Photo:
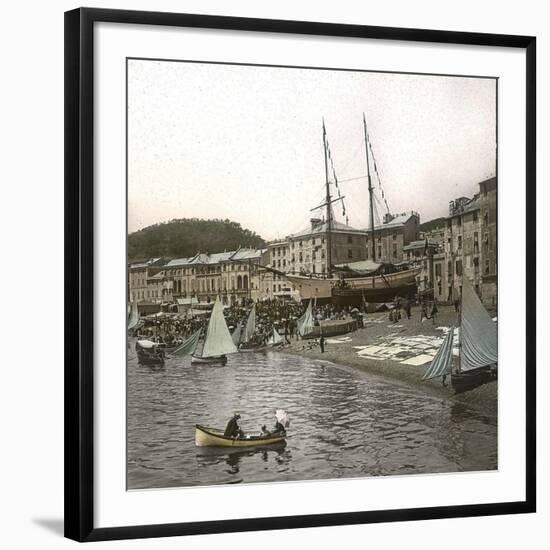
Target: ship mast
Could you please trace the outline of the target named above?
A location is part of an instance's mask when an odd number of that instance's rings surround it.
[[[368,185],[369,195],[370,217],[371,242],[372,248],[372,259],[374,263],[376,260],[375,240],[374,225],[374,213],[373,194],[373,190],[370,169],[368,149],[368,138],[366,122],[365,114],[363,113],[364,138],[365,142],[365,146],[367,169]]]
[[[326,257],[327,261],[326,273],[328,278],[331,278],[332,272],[332,244],[331,227],[332,223],[331,216],[331,200],[329,180],[329,171],[328,167],[326,130],[324,120],[323,118],[323,140],[324,154],[325,174],[326,196],[326,229],[327,251]]]

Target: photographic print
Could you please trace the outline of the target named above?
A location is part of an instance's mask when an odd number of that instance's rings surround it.
[[[127,58],[127,490],[497,470],[498,466],[497,304],[497,79],[489,76],[436,75],[131,58]]]

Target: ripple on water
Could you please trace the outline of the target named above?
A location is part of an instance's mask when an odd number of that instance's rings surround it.
[[[192,366],[188,359],[168,359],[164,368],[149,368],[138,364],[134,356],[128,360],[128,485],[129,489],[253,482],[320,479],[364,476],[496,469],[497,465],[497,420],[482,416],[462,405],[427,396],[417,391],[386,383],[356,370],[279,353],[256,354],[250,353],[230,356],[226,367]],[[263,424],[272,425],[274,408],[285,408],[292,418],[287,445],[278,448],[232,452],[197,448],[194,444],[194,424],[199,423],[221,428],[234,411],[240,412],[242,429],[250,433],[257,433]]]

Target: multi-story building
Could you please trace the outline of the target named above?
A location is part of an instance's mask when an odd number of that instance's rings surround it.
[[[161,258],[154,258],[131,263],[128,267],[127,275],[128,279],[127,285],[128,287],[127,293],[128,301],[136,301],[153,300],[151,293],[153,290],[148,283],[148,279],[154,274],[158,273],[159,267],[167,262]]]
[[[385,214],[383,223],[374,227],[375,241],[375,262],[398,263],[404,261],[404,257],[403,250],[405,246],[419,239],[419,229],[420,217],[417,212],[409,212],[394,216],[390,214]],[[372,245],[369,234],[366,259],[373,260]]]
[[[192,257],[172,259],[164,264],[151,266],[144,262],[130,267],[130,295],[138,301],[149,300],[157,303],[178,301],[180,299],[195,298],[200,302],[210,302],[219,297],[224,304],[241,303],[247,299],[259,300],[262,296],[259,268],[266,250],[239,249],[234,251],[211,254],[199,253]]]
[[[497,211],[496,196],[497,189],[496,178],[491,178],[479,183],[479,192],[473,198],[461,197],[449,203],[449,215],[446,220],[443,250],[433,255],[433,267],[434,297],[441,301],[453,301],[460,298],[462,290],[462,280],[466,275],[487,307],[497,307],[497,244],[496,215]]]

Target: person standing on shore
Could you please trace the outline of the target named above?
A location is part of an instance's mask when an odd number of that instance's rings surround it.
[[[434,300],[431,311],[432,324],[436,325],[435,324],[436,320],[436,316],[438,312],[436,301]]]
[[[321,335],[319,343],[320,343],[321,354],[322,353],[324,353],[325,347],[325,339],[323,335]]]

